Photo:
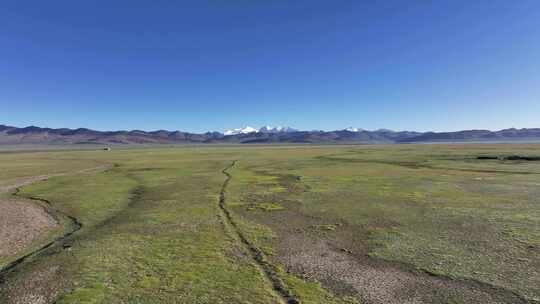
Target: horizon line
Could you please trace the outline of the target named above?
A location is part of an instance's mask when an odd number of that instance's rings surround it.
[[[6,124],[0,124],[0,126],[20,129],[29,128],[35,128],[57,130],[62,129],[75,130],[82,129],[100,132],[132,132],[139,131],[149,133],[162,131],[171,132],[178,132],[194,134],[214,133],[215,132],[223,134],[229,130],[246,128],[251,126],[247,125],[239,128],[227,129],[223,131],[210,130],[202,132],[183,131],[179,129],[174,130],[162,129],[147,130],[139,129],[124,129],[110,130],[96,129],[85,127],[62,127],[58,128],[50,127],[44,127],[33,125],[28,125],[23,127]],[[448,133],[468,131],[484,131],[497,132],[507,130],[539,129],[540,127],[520,127],[522,128],[514,127],[509,128],[495,129],[488,129],[476,128],[455,130],[443,131],[438,130],[420,131],[410,129],[400,130],[395,130],[387,128],[380,128],[371,130],[362,128],[356,128],[360,131],[370,132],[382,131],[385,130],[393,132],[403,132],[432,133]],[[303,130],[290,127],[295,130],[294,132],[324,132],[345,131],[351,126],[338,129],[317,129]],[[260,129],[270,125],[263,125],[263,126],[256,129],[258,133]],[[284,128],[289,126],[280,126]]]

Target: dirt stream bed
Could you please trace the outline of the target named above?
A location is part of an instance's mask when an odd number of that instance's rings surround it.
[[[58,226],[56,220],[42,208],[30,202],[19,200],[0,200],[0,257],[7,257],[15,255],[25,249],[34,241],[56,226]]]
[[[20,252],[45,233],[57,225],[56,220],[41,206],[33,202],[11,195],[19,187],[43,180],[47,179],[49,176],[39,176],[22,179],[6,184],[0,186],[0,258],[12,256]]]
[[[283,265],[287,271],[307,280],[319,281],[323,287],[338,295],[355,297],[364,304],[413,304],[436,303],[530,303],[522,297],[510,291],[471,280],[459,280],[433,275],[416,269],[409,265],[385,261],[368,256],[367,235],[362,235],[361,227],[353,227],[341,222],[335,231],[326,233],[319,228],[328,223],[327,219],[304,215],[293,208],[273,212],[249,211],[244,208],[236,208],[236,212],[249,219],[270,227],[277,235],[272,244],[276,254],[271,257],[272,262]]]
[[[105,172],[114,166],[108,164],[72,172],[28,177],[0,183],[0,249],[6,245],[9,249],[2,252],[7,256],[13,257],[19,254],[33,242],[44,236],[47,232],[59,225],[57,218],[63,218],[70,223],[71,228],[62,235],[32,251],[9,262],[0,269],[0,303],[13,304],[47,304],[54,303],[65,287],[61,269],[61,265],[43,265],[38,263],[39,257],[57,253],[71,246],[65,246],[65,241],[82,227],[81,223],[75,218],[55,209],[49,201],[39,198],[23,198],[18,195],[19,189],[24,186],[56,176],[98,172]],[[28,260],[32,264],[30,272],[19,271],[21,267]]]

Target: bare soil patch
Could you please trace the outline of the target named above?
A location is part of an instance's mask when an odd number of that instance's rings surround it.
[[[0,200],[0,256],[10,256],[16,254],[29,245],[33,241],[40,237],[44,233],[58,225],[54,218],[50,215],[41,207],[33,203],[20,200]]]
[[[6,304],[44,304],[53,303],[56,299],[64,290],[64,281],[62,276],[61,267],[54,265],[47,266],[39,266],[29,272],[24,273],[19,279],[11,281],[0,289],[0,301],[5,301]]]
[[[16,197],[11,194],[16,192],[18,188],[40,181],[43,181],[51,177],[65,175],[70,173],[60,173],[56,174],[26,177],[8,181],[0,181],[0,257],[13,256],[25,248],[45,233],[59,224],[52,215],[48,213],[44,207],[40,206],[33,202]],[[73,173],[90,173],[110,169],[112,165],[102,165],[96,167],[80,170]]]
[[[10,196],[10,192],[14,191],[19,187],[49,178],[44,175],[19,179],[11,182],[0,185],[0,257],[15,255],[50,229],[54,228],[57,224],[56,220],[42,207],[34,203]]]
[[[238,210],[242,215],[272,228],[278,235],[273,245],[277,252],[271,259],[284,266],[287,271],[305,279],[318,281],[326,288],[338,295],[357,297],[362,303],[375,304],[394,304],[455,303],[527,303],[524,299],[509,291],[471,280],[460,280],[432,275],[404,264],[391,262],[369,257],[367,244],[368,236],[361,227],[355,227],[339,221],[332,221],[324,217],[306,216],[291,206],[286,210],[269,212]],[[391,223],[377,223],[373,225],[386,225]]]

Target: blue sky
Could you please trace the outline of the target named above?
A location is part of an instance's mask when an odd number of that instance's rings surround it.
[[[86,127],[101,130],[134,129],[152,130],[163,129],[199,132],[251,125],[287,125],[302,129],[339,129],[351,126],[369,129],[386,128],[401,130],[456,130],[477,128],[540,127],[540,0],[504,1],[497,0],[475,1],[287,1],[218,0],[208,1],[131,1],[4,1],[0,2],[0,123],[18,126],[34,125],[52,127]]]

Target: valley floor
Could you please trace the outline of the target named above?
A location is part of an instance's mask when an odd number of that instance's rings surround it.
[[[396,145],[391,146],[279,146],[197,147],[102,151],[64,151],[0,153],[1,210],[0,221],[0,259],[0,303],[539,303],[540,297],[540,162],[492,158],[511,155],[539,156],[539,145]]]

